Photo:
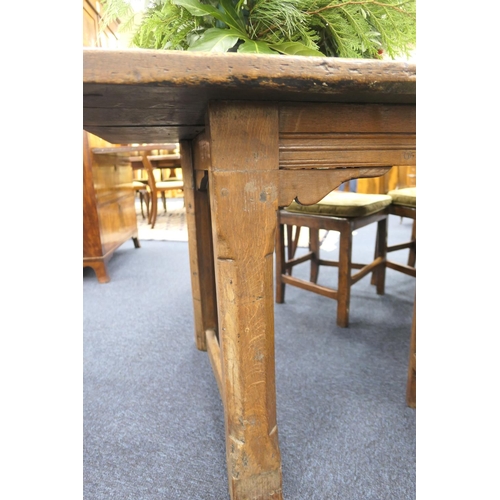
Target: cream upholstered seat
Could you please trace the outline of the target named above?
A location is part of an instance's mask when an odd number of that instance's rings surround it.
[[[337,325],[347,328],[349,321],[350,289],[352,285],[371,272],[381,269],[383,272],[373,273],[376,278],[376,290],[378,294],[384,294],[385,266],[386,256],[388,207],[393,199],[389,196],[334,191],[314,205],[305,206],[295,202],[278,212],[276,243],[276,303],[284,302],[285,285],[288,284],[337,300]],[[353,231],[376,222],[378,226],[377,231],[376,254],[372,262],[366,264],[352,263],[352,239]],[[320,259],[319,229],[331,230],[340,232],[340,239],[338,261]],[[338,266],[338,280],[337,289],[316,284],[320,266]],[[299,257],[295,257],[300,227],[309,227],[309,252]],[[310,261],[310,277],[309,281],[292,276],[292,267]],[[288,241],[288,251],[285,259],[285,225]],[[358,269],[357,273],[353,275],[352,269]],[[292,234],[295,226],[295,235]]]

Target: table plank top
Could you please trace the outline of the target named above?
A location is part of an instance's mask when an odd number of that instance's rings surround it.
[[[379,60],[227,53],[211,53],[133,49],[128,50],[83,48],[83,128],[88,131],[112,143],[176,142],[193,137],[204,129],[206,107],[209,100],[248,100],[288,102],[338,102],[414,104],[416,100],[416,63]]]

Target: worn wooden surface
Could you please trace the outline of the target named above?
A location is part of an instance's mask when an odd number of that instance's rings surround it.
[[[189,140],[180,142],[181,150],[181,158],[183,173],[186,216],[188,231],[188,242],[190,263],[191,281],[195,328],[195,339],[197,348],[201,350],[207,350],[206,331],[211,330],[218,333],[217,303],[215,287],[215,279],[211,221],[210,214],[210,205],[207,188],[199,189],[195,173],[195,167],[198,156],[196,152],[198,145]]]
[[[275,225],[275,213],[278,206],[276,167],[278,151],[277,106],[221,102],[210,104],[208,112],[212,167],[209,177],[219,318],[219,335],[222,377],[222,389],[225,413],[227,460],[229,483],[232,498],[282,498],[281,464],[277,430],[275,394],[273,289],[273,264]],[[230,135],[231,141],[224,140]]]
[[[415,164],[415,135],[416,68],[414,64],[384,61],[159,51],[135,50],[124,51],[84,50],[83,128],[117,144],[180,141],[188,230],[196,345],[208,353],[224,404],[227,464],[230,497],[234,500],[282,499],[281,462],[277,430],[274,346],[273,259],[277,209],[296,199],[305,204],[314,203],[347,179],[383,175],[395,164]]]
[[[382,175],[390,169],[390,167],[374,167],[370,168],[360,167],[354,167],[352,168],[342,168],[333,170],[325,169],[320,169],[316,170],[310,169],[279,170],[278,174],[279,184],[279,199],[278,203],[280,207],[288,206],[295,198],[300,204],[307,205],[315,204],[334,189],[344,182],[351,179],[361,177],[369,177]]]
[[[113,143],[152,142],[177,142],[181,139],[192,138],[204,129],[206,106],[209,100],[234,99],[273,101],[388,103],[415,104],[416,82],[416,65],[406,62],[289,56],[205,53],[135,49],[129,50],[83,49],[83,123],[85,129]]]

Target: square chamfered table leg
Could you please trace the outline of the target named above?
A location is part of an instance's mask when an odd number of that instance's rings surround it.
[[[274,338],[273,260],[277,208],[278,134],[278,110],[272,105],[231,102],[216,102],[209,105],[208,113],[211,166],[209,173],[209,187],[212,219],[219,326],[220,386],[225,415],[227,467],[230,493],[233,500],[254,499],[282,499],[282,476],[276,417]]]
[[[416,408],[416,296],[414,300],[411,334],[410,341],[408,372],[407,380],[406,399],[407,405],[412,408]]]
[[[214,266],[210,207],[207,190],[196,185],[195,164],[198,155],[194,155],[196,144],[191,141],[181,141],[180,147],[184,189],[184,195],[188,232],[188,242],[195,327],[195,337],[196,345],[199,350],[207,351],[206,330],[212,330],[217,331],[217,309],[215,285]]]

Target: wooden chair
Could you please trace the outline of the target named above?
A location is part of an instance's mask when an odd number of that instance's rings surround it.
[[[377,195],[334,191],[312,206],[304,206],[294,202],[286,208],[278,211],[276,239],[276,303],[283,303],[286,283],[333,299],[337,301],[337,324],[342,327],[347,327],[349,322],[350,287],[369,273],[382,269],[376,275],[376,294],[384,294],[387,235],[387,226],[388,208],[391,203],[391,197],[383,194]],[[353,231],[373,223],[377,223],[376,254],[372,262],[366,264],[352,263]],[[338,261],[325,260],[320,257],[319,229],[336,231],[340,232],[339,252]],[[338,283],[336,289],[317,284],[320,266],[338,266]],[[301,227],[309,227],[309,252],[299,257],[295,257]],[[292,267],[310,261],[310,277],[309,281],[292,276]],[[288,241],[288,252],[285,260],[285,225]],[[294,225],[296,228],[295,235],[291,232]],[[353,275],[353,268],[360,271]]]
[[[179,190],[182,191],[184,190],[184,186],[182,178],[177,177],[174,172],[178,169],[174,168],[170,168],[169,171],[170,175],[164,178],[163,178],[162,174],[163,170],[159,169],[155,170],[154,173],[159,172],[158,179],[155,175],[156,181],[156,189],[161,198],[163,207],[165,213],[167,214],[166,193],[170,192],[174,192]]]
[[[386,265],[387,267],[411,276],[416,277],[416,270],[415,266],[416,262],[416,187],[397,189],[387,192],[392,201],[389,207],[389,214],[404,218],[408,218],[413,220],[411,235],[409,241],[388,246],[387,253],[408,249],[409,250],[407,263],[406,265],[394,262],[388,259]]]
[[[147,218],[149,222],[150,212],[149,208],[150,202],[150,190],[148,184],[142,181],[136,179],[133,181],[133,185],[136,195],[139,196],[140,203],[141,213],[143,219]],[[146,216],[144,213],[144,205],[146,208]]]
[[[389,214],[413,220],[411,235],[409,241],[391,245],[387,247],[387,253],[408,249],[408,257],[406,265],[392,261],[388,259],[386,263],[386,267],[416,278],[416,187],[408,187],[389,191],[387,195],[391,196],[392,202],[389,208]],[[416,301],[415,299],[413,314],[407,379],[406,402],[409,407],[416,408]]]
[[[409,241],[392,244],[385,249],[388,254],[403,250],[408,250],[408,257],[406,265],[389,259],[389,255],[387,255],[386,267],[402,273],[409,276],[416,277],[416,187],[408,187],[389,191],[388,194],[391,198],[391,203],[388,208],[388,214],[404,218],[413,219],[411,235]],[[416,408],[416,299],[414,304],[411,335],[408,367],[406,397],[406,402],[409,407]],[[372,284],[376,284],[379,280],[384,279],[376,274],[385,273],[385,269],[380,268],[372,275]]]
[[[181,178],[171,177],[163,179],[161,172],[168,169],[172,172],[179,165],[180,157],[178,154],[157,154],[153,155],[143,151],[142,155],[132,156],[128,159],[136,165],[135,169],[142,168],[147,176],[149,199],[148,222],[153,229],[156,222],[158,207],[158,197],[161,197],[163,206],[165,212],[167,211],[166,198],[166,193],[170,191],[183,191],[184,185]]]

